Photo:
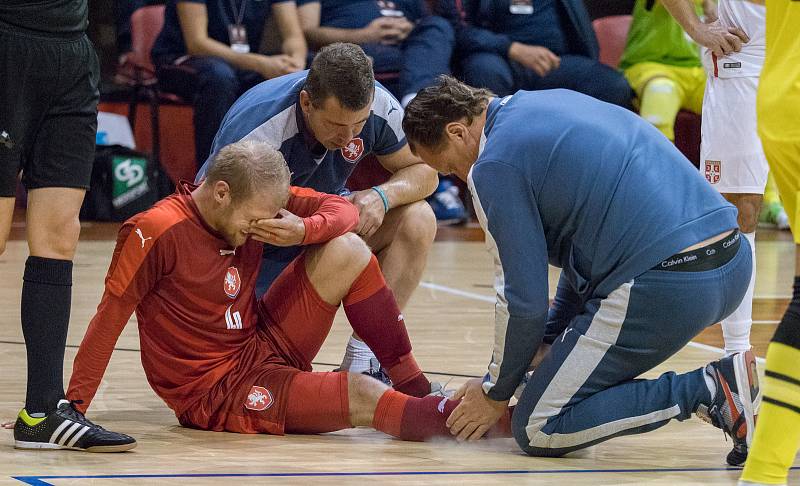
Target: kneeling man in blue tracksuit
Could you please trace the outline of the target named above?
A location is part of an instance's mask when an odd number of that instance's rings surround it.
[[[451,173],[468,182],[487,244],[496,264],[495,346],[486,378],[469,382],[456,394],[464,400],[447,421],[452,433],[463,439],[477,439],[501,416],[514,392],[521,392],[512,420],[514,437],[525,452],[539,456],[559,456],[618,436],[653,431],[672,419],[685,420],[697,413],[733,437],[734,449],[727,458],[730,463],[743,463],[752,434],[759,391],[752,352],[733,354],[687,374],[666,373],[653,380],[636,379],[677,352],[703,329],[717,322],[736,309],[745,292],[753,265],[747,240],[738,235],[736,209],[723,199],[659,131],[629,111],[569,90],[521,91],[502,99],[444,76],[438,85],[422,90],[406,109],[403,127],[413,152],[442,173]],[[548,303],[548,263],[562,269],[553,306]]]

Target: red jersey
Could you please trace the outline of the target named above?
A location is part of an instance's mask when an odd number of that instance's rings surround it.
[[[252,239],[234,249],[203,220],[190,194],[191,186],[185,185],[176,193],[124,223],[119,233],[113,257],[105,282],[105,292],[76,356],[67,396],[72,400],[82,400],[81,412],[87,409],[97,390],[117,340],[130,316],[135,310],[139,328],[142,364],[151,387],[179,416],[198,398],[206,393],[227,374],[236,369],[247,369],[257,361],[269,360],[274,353],[256,333],[257,303],[254,290],[262,259],[263,244]],[[342,197],[319,193],[310,189],[292,187],[287,210],[305,219],[305,245],[323,242],[350,231],[358,223],[358,211]]]

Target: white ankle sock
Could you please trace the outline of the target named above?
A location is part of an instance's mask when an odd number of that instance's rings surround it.
[[[340,370],[344,371],[348,371],[356,373],[361,373],[370,369],[370,363],[371,359],[377,359],[369,347],[363,342],[351,336],[346,348],[345,354],[341,363]]]
[[[716,394],[717,388],[716,383],[713,378],[706,369],[704,369],[703,376],[711,397],[712,402]]]
[[[745,352],[751,348],[750,337],[750,333],[752,325],[752,310],[756,268],[755,261],[755,233],[741,233],[749,241],[752,253],[753,267],[752,275],[745,296],[737,309],[722,321],[722,328],[725,346],[725,354],[726,356],[739,352]]]

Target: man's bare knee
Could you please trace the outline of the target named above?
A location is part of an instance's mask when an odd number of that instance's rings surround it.
[[[355,373],[348,373],[349,412],[352,426],[368,426],[372,424],[374,415],[379,399],[389,388],[387,385],[371,377]]]
[[[362,238],[353,233],[347,233],[331,240],[322,245],[319,250],[326,264],[343,270],[356,268],[360,272],[368,263],[371,257],[371,251]]]
[[[85,191],[81,189],[67,188],[42,188],[29,191],[27,213],[27,224],[28,242],[31,255],[48,258],[68,260],[72,260],[80,234],[80,227],[79,214]]]
[[[432,209],[426,201],[418,201],[407,206],[404,211],[397,234],[398,238],[412,243],[416,245],[423,245],[427,246],[431,245],[435,237],[437,228],[436,219]]]
[[[352,284],[368,265],[372,254],[365,242],[357,235],[349,233],[333,239],[324,244],[313,247],[307,250],[305,262],[306,271],[312,284],[322,299],[331,304],[338,304]]]
[[[54,225],[48,228],[42,227],[42,225],[32,227],[30,222],[28,226],[28,242],[31,256],[37,256],[65,260],[72,260],[77,247],[80,231],[80,223],[77,218],[70,218],[70,220],[62,222],[59,226]]]

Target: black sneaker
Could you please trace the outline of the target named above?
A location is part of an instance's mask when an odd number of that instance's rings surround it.
[[[371,358],[370,361],[370,365],[369,369],[362,372],[363,375],[369,376],[377,380],[382,382],[388,386],[394,386],[390,378],[384,368],[382,367],[377,359]]]
[[[30,417],[24,409],[20,411],[14,427],[15,448],[22,449],[64,449],[94,452],[119,452],[128,450],[136,447],[137,443],[132,437],[126,435],[108,431],[86,419],[83,414],[77,411],[68,400],[60,400],[56,411],[41,419]]]
[[[753,437],[756,419],[756,410],[760,397],[760,393],[755,358],[751,351],[728,356],[706,366],[705,371],[716,383],[716,393],[709,407],[701,405],[696,413],[699,417],[724,431],[733,440],[733,448],[726,458],[728,465],[739,467],[744,465]]]

